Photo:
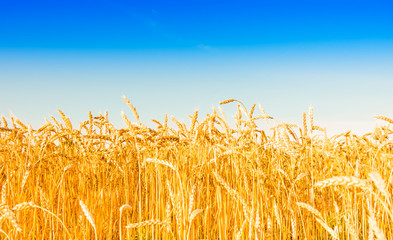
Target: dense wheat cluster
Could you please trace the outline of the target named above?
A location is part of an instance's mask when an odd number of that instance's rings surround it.
[[[256,110],[255,105],[248,109],[239,101],[232,99],[219,103],[236,105],[235,125],[231,125],[220,107],[200,121],[196,110],[190,118],[190,125],[171,118],[176,128],[170,128],[167,117],[163,123],[153,120],[158,126],[152,130],[140,122],[137,111],[127,98],[123,98],[135,115],[137,121],[133,122],[122,112],[126,128],[117,130],[109,121],[107,114],[96,116],[89,113],[89,119],[75,128],[63,112],[59,111],[62,120],[54,118],[36,130],[14,118],[8,121],[3,116],[0,131],[0,239],[355,239],[393,239],[392,171],[393,149],[391,119],[381,116],[376,116],[387,123],[371,133],[360,136],[348,132],[328,138],[324,129],[314,124],[312,109],[303,115],[303,127],[279,122],[266,114],[261,106]],[[260,124],[270,127],[269,133],[260,129]]]

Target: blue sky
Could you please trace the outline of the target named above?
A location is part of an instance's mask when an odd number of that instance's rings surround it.
[[[108,110],[111,119],[118,127],[124,127],[120,115],[122,109],[132,119],[132,114],[120,97],[126,95],[139,111],[143,122],[149,124],[151,117],[161,121],[166,113],[188,123],[188,116],[197,108],[202,112],[202,117],[221,101],[230,98],[236,98],[249,105],[261,103],[268,113],[281,121],[299,123],[303,112],[314,106],[316,123],[328,128],[331,133],[350,129],[360,133],[372,130],[376,122],[372,117],[379,114],[392,117],[393,57],[393,3],[388,1],[242,1],[73,1],[16,1],[0,1],[0,80],[2,87],[0,98],[0,114],[8,117],[12,114],[35,127],[39,127],[49,115],[58,116],[57,109],[63,110],[76,124],[86,119],[90,109],[96,114]],[[235,106],[223,106],[229,117],[235,114]]]

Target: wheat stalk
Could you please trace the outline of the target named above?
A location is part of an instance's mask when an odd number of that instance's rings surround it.
[[[9,235],[4,231],[0,229],[0,232],[6,235],[8,237],[6,238],[4,239],[11,239]]]
[[[122,238],[122,226],[121,228],[122,224],[122,212],[127,209],[132,209],[132,207],[130,205],[126,204],[121,206],[119,212],[120,210],[119,225],[119,239],[121,240]]]

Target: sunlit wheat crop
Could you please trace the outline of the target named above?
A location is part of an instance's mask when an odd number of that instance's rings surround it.
[[[87,120],[75,127],[65,113],[59,111],[60,119],[54,117],[39,129],[34,129],[14,117],[7,119],[3,116],[0,128],[0,239],[286,239],[393,239],[393,212],[392,197],[393,165],[392,119],[384,116],[375,116],[386,124],[365,135],[359,136],[350,132],[328,137],[325,129],[314,122],[313,108],[303,115],[303,126],[281,122],[268,115],[261,106],[246,107],[242,102],[234,99],[223,101],[212,113],[200,119],[196,110],[187,124],[172,118],[169,125],[167,116],[162,123],[154,119],[155,129],[140,122],[137,109],[124,97],[134,116],[122,115],[126,128],[118,129],[109,120],[107,114],[95,116],[90,112]],[[234,124],[230,124],[220,106],[225,104],[233,105],[235,111]],[[270,130],[261,129],[262,124]]]

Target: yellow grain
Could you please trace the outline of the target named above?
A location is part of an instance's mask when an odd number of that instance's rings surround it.
[[[139,115],[135,107],[130,103],[129,99],[124,96],[123,95],[123,99],[133,112],[138,122],[139,122]]]

